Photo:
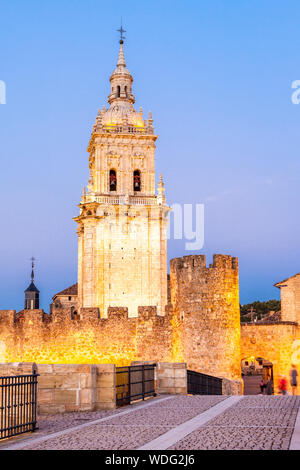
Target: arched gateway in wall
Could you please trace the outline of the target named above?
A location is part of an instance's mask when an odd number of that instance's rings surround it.
[[[268,380],[274,382],[273,371],[273,364],[268,359],[260,357],[249,356],[242,359],[241,364],[242,377],[244,386],[244,395],[255,395],[263,393],[266,394],[266,388],[261,388],[262,381],[266,385]]]
[[[285,375],[289,383],[289,377],[291,366],[294,362],[300,369],[300,333],[297,323],[281,321],[273,324],[259,323],[252,323],[242,324],[241,329],[241,357],[243,362],[247,358],[261,358],[269,362],[272,366],[274,386],[274,393],[278,393],[278,383],[279,375]]]

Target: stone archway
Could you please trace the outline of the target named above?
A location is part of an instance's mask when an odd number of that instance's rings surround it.
[[[272,382],[274,381],[273,367],[273,363],[267,359],[257,356],[249,356],[242,359],[241,363],[242,377],[244,384],[244,395],[256,395],[262,393],[260,385],[263,379],[265,385],[267,382],[268,378],[271,378]],[[264,395],[266,392],[266,388],[263,391]]]
[[[254,323],[241,324],[241,358],[245,358],[251,356],[264,358],[272,363],[273,367],[273,381],[275,394],[279,393],[278,386],[280,375],[284,375],[288,380],[288,391],[291,392],[289,377],[292,364],[296,364],[299,370],[300,364],[300,329],[295,323],[281,322],[273,324]]]

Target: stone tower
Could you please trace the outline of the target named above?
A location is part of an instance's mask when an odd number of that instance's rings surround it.
[[[132,90],[133,78],[126,66],[123,48],[123,38],[121,37],[117,66],[110,78],[111,91],[108,97],[109,109],[99,110],[88,147],[90,176],[87,190],[84,188],[80,205],[80,215],[74,219],[78,224],[78,307],[99,308],[101,317],[107,317],[107,307],[127,307],[129,316],[137,316],[139,306],[156,306],[159,315],[163,315],[167,299],[167,228],[169,207],[165,205],[164,184],[160,177],[157,195],[155,189],[155,142],[158,136],[154,134],[152,115],[149,111],[149,119],[144,121],[142,109],[136,111],[133,106],[135,99]]]
[[[177,360],[184,360],[190,369],[204,373],[236,380],[241,377],[240,349],[240,326],[238,259],[227,255],[218,255],[213,256],[213,264],[207,267],[205,255],[195,255],[172,259],[170,265],[171,300],[174,310],[174,325],[176,329],[176,340],[172,342],[177,349]]]

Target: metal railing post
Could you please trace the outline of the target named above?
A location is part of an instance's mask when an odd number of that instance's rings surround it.
[[[129,405],[131,402],[131,366],[129,366],[128,369],[128,393]]]
[[[142,365],[142,398],[144,401],[145,397],[145,365]]]

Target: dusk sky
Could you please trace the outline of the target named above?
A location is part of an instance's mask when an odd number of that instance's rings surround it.
[[[185,240],[169,240],[168,258],[204,252],[210,264],[214,253],[230,254],[240,259],[240,303],[279,298],[279,290],[272,285],[300,271],[299,215],[300,193],[300,165],[299,152],[300,106],[292,103],[292,82],[300,79],[300,5],[299,1],[259,0],[192,0],[188,2],[175,0],[123,1],[105,2],[101,0],[1,0],[0,79],[6,83],[6,105],[0,104],[1,217],[0,246],[0,309],[22,309],[24,300],[24,290],[30,282],[30,257],[36,256],[36,284],[41,292],[41,307],[48,311],[52,295],[77,281],[77,244],[76,225],[72,218],[77,215],[82,188],[88,182],[88,159],[87,146],[98,109],[107,103],[110,76],[117,62],[120,18],[127,33],[124,47],[127,65],[134,78],[133,91],[136,98],[136,109],[143,107],[145,117],[152,111],[157,136],[156,175],[163,174],[168,204],[205,204],[205,244],[200,252],[185,251]]]

